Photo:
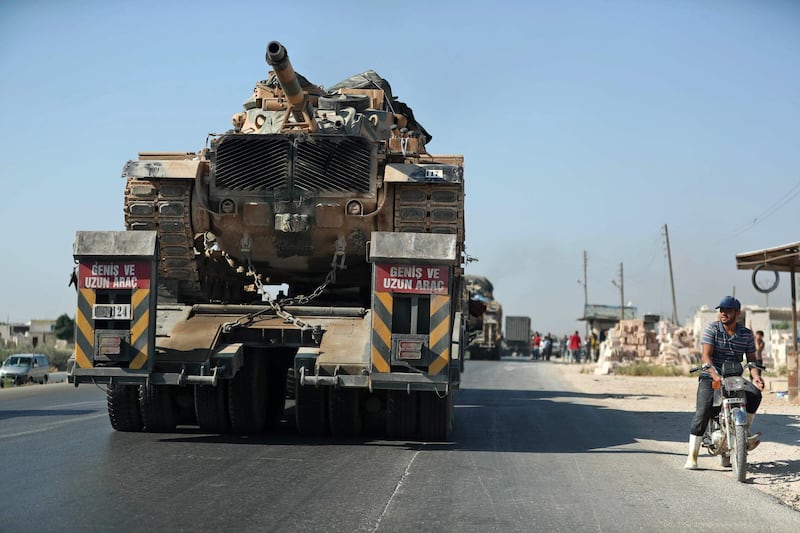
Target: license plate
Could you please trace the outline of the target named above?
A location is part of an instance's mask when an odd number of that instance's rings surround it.
[[[111,320],[131,320],[131,308],[130,304],[95,304],[93,308],[93,312],[92,319]]]

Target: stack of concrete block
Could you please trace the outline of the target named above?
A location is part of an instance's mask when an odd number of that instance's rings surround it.
[[[699,351],[694,348],[694,337],[691,329],[677,327],[666,321],[659,322],[658,332],[646,330],[642,319],[622,320],[607,332],[606,340],[600,344],[600,355],[595,370],[595,374],[611,374],[618,365],[638,361],[666,366],[673,366],[677,365],[694,366],[700,359]]]
[[[595,374],[602,375],[612,374],[614,370],[620,363],[621,353],[620,349],[621,345],[619,334],[615,327],[607,331],[606,339],[599,344],[599,355],[595,370]]]
[[[642,319],[632,319],[620,321],[615,328],[619,330],[621,341],[621,349],[626,359],[634,359],[641,360],[645,362],[653,362],[658,355],[659,350],[656,332],[652,331],[646,330]]]
[[[667,321],[661,321],[659,324],[659,331],[657,337],[659,345],[659,350],[656,364],[667,366],[695,366],[700,360],[700,351],[695,348],[695,338],[692,330],[688,328],[678,327]]]
[[[658,345],[655,332],[647,331],[644,326],[644,321],[640,319],[622,320],[607,332],[607,338],[600,346],[600,353],[595,372],[599,374],[605,374],[612,373],[615,367],[621,363],[636,361],[654,362],[658,352]]]

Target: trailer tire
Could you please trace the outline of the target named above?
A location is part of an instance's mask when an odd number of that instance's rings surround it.
[[[295,375],[295,370],[292,366],[287,369],[286,382],[286,399],[294,399],[295,397],[296,382]]]
[[[194,390],[195,410],[198,424],[201,430],[205,432],[216,433],[226,433],[230,431],[230,421],[228,411],[227,394],[228,382],[224,380],[219,382],[217,386],[201,385],[196,385]]]
[[[489,354],[489,359],[493,361],[499,361],[501,358],[501,351],[499,347],[500,346],[496,346],[491,349],[491,350]]]
[[[138,386],[134,385],[125,385],[109,384],[107,388],[107,408],[110,422],[113,428],[118,431],[129,432],[137,432],[142,430],[143,426],[142,416],[139,401],[139,395]]]
[[[360,392],[358,389],[336,388],[331,387],[329,390],[329,417],[331,434],[336,437],[343,438],[349,438],[358,436],[362,433],[363,427],[362,415],[360,405]]]
[[[327,434],[328,429],[327,389],[310,386],[301,386],[298,379],[295,386],[295,408],[296,426],[299,433],[305,436],[319,436]]]
[[[144,429],[149,432],[165,432],[174,431],[176,424],[176,415],[169,386],[149,384],[139,386],[139,399]]]
[[[452,391],[446,397],[442,398],[435,392],[431,392],[421,393],[419,397],[419,411],[420,431],[422,440],[429,441],[445,441],[450,439],[453,426],[453,396]]]
[[[387,434],[390,439],[400,438],[405,439],[409,439],[416,436],[417,417],[417,392],[397,391],[391,390],[387,391],[386,426]]]
[[[266,419],[265,423],[267,428],[275,428],[279,426],[283,417],[285,407],[287,380],[287,376],[286,365],[282,364],[278,361],[270,361],[267,369],[266,406]]]
[[[247,353],[244,357],[244,363],[231,382],[228,389],[228,401],[230,421],[232,429],[235,433],[258,433],[264,430],[267,409],[265,356],[261,354]]]

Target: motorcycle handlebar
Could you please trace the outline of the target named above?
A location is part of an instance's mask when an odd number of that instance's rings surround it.
[[[761,370],[766,370],[766,368],[763,364],[762,362],[757,361],[755,362],[747,362],[746,367],[749,368],[757,368]],[[694,373],[703,370],[702,366],[691,369],[690,368],[690,373]]]

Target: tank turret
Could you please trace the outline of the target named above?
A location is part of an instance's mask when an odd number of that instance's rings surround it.
[[[373,231],[453,233],[463,238],[463,158],[459,156],[432,156],[424,149],[431,136],[415,119],[410,107],[393,97],[389,83],[369,69],[324,90],[294,70],[286,48],[276,40],[267,45],[266,61],[273,70],[257,86],[233,120],[234,129],[222,134],[211,134],[207,148],[197,153],[148,153],[127,164],[123,174],[127,180],[125,214],[127,229],[156,229],[160,236],[161,276],[166,292],[185,303],[213,302],[246,303],[259,298],[259,284],[289,284],[288,297],[316,292],[324,283],[325,293],[360,302],[369,294],[371,267],[366,259],[368,241]]]

